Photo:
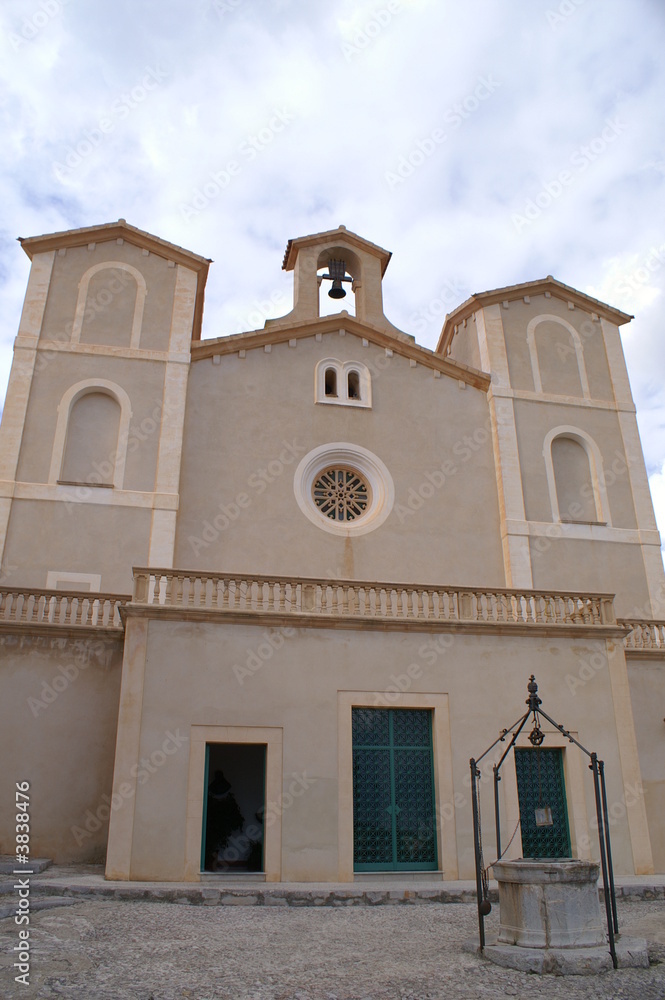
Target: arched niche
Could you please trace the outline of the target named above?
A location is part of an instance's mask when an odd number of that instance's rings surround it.
[[[49,482],[83,483],[90,486],[107,485],[119,489],[123,488],[131,408],[130,400],[125,390],[116,384],[104,379],[91,379],[74,384],[64,395],[59,405],[49,477]]]
[[[560,317],[550,314],[543,314],[532,319],[527,326],[527,342],[529,350],[535,392],[544,394],[574,396],[589,399],[590,393],[584,358],[583,345],[579,334],[571,324]]]
[[[71,338],[72,344],[83,343],[123,346],[135,349],[139,347],[144,308],[147,291],[145,279],[139,270],[124,261],[106,261],[93,265],[85,272],[80,281]]]
[[[610,513],[604,478],[602,456],[596,442],[583,430],[570,426],[560,426],[550,431],[546,437],[543,450],[546,467],[553,521],[567,523],[610,523]]]

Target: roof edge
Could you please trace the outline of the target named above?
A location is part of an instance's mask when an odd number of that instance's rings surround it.
[[[298,253],[303,248],[325,242],[336,236],[345,240],[355,246],[372,254],[381,260],[381,272],[382,278],[392,257],[392,253],[340,225],[336,229],[288,240],[282,264],[282,270],[293,270]]]
[[[192,332],[192,342],[200,341],[203,317],[205,287],[211,260],[131,225],[122,218],[114,222],[52,233],[39,236],[17,239],[31,261],[35,254],[52,251],[58,249],[82,246],[94,242],[109,242],[115,239],[122,239],[133,245],[138,246],[197,273],[197,283]]]
[[[445,352],[450,344],[456,326],[471,315],[477,310],[501,301],[514,299],[528,294],[537,295],[549,291],[558,298],[591,310],[620,326],[631,321],[634,317],[556,279],[551,274],[543,278],[473,294],[464,302],[450,313],[446,317],[436,349],[437,353]]]
[[[151,250],[157,254],[174,260],[196,270],[207,270],[211,260],[131,225],[121,218],[113,222],[68,230],[26,238],[18,237],[22,247],[30,259],[37,253],[44,252],[55,248],[80,246],[90,242],[103,242],[121,238]],[[91,236],[97,236],[97,240],[93,241]]]
[[[491,384],[489,375],[463,363],[441,355],[417,344],[398,340],[384,331],[365,323],[350,315],[335,315],[309,320],[289,326],[244,332],[210,340],[200,341],[192,346],[192,361],[214,356],[231,354],[241,350],[257,349],[265,346],[313,336],[318,333],[333,332],[342,328],[348,332],[425,366],[486,392]]]

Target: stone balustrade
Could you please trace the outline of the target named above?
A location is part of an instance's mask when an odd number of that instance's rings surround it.
[[[665,621],[655,621],[637,620],[625,621],[621,620],[619,624],[624,627],[632,629],[625,639],[625,647],[627,651],[653,652],[665,655]]]
[[[612,595],[589,595],[573,593],[547,593],[525,590],[489,590],[353,581],[340,581],[146,569],[136,569],[132,605],[218,613],[318,617],[415,623],[464,623],[523,626],[616,626]]]
[[[546,626],[608,626],[626,629],[625,649],[632,654],[665,655],[665,621],[615,619],[612,595],[496,589],[484,590],[354,581],[340,581],[146,569],[136,569],[132,606],[245,615],[292,616],[400,623],[439,623],[529,627]],[[89,592],[63,592],[39,589],[0,588],[0,628],[50,628],[123,631],[120,609],[129,602],[122,596]]]
[[[56,592],[49,590],[8,588],[0,590],[0,625],[34,628],[45,626],[73,629],[104,629],[122,631],[123,626],[118,609],[127,601],[115,595],[86,592]]]

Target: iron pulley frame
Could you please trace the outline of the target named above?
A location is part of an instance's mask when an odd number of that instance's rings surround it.
[[[538,686],[532,673],[528,685],[527,712],[519,717],[510,727],[501,730],[499,735],[480,757],[470,759],[474,845],[480,951],[485,948],[485,934],[484,921],[491,908],[488,897],[487,869],[492,865],[485,868],[483,858],[479,783],[482,772],[478,766],[497,745],[504,742],[510,732],[510,741],[497,763],[493,764],[494,809],[497,861],[502,859],[501,843],[499,783],[501,779],[500,769],[531,717],[532,727],[529,739],[534,747],[539,748],[545,739],[541,726],[541,716],[571,743],[577,746],[590,760],[589,767],[593,775],[601,870],[602,875],[609,947],[614,969],[618,968],[614,936],[619,934],[611,848],[604,762],[598,759],[597,754],[588,750],[567,730],[542,709],[542,701],[538,695]]]

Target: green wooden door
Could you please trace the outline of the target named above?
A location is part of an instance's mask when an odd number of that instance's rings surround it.
[[[571,849],[565,790],[563,764],[563,750],[554,748],[516,749],[515,754],[523,856],[527,858],[566,858],[571,856]]]
[[[356,871],[401,870],[437,870],[436,833],[431,711],[425,710],[355,708],[352,715],[354,808],[354,866]]]

